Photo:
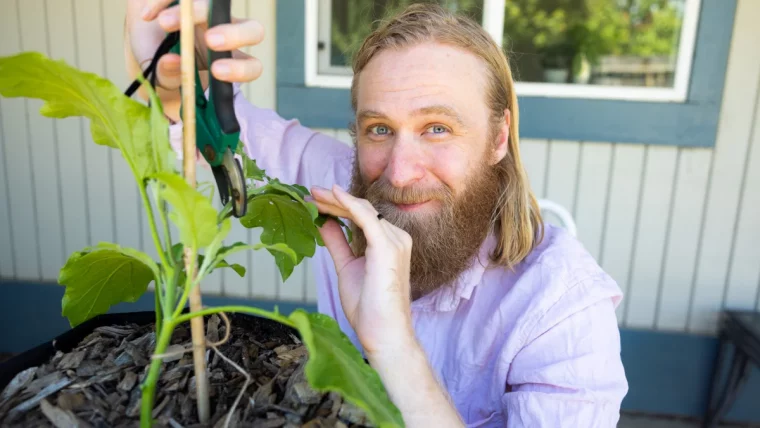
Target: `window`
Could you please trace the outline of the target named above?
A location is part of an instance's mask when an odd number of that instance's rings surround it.
[[[519,96],[587,98],[668,102],[684,102],[687,97],[701,0],[437,0],[445,7],[472,17],[508,52]],[[351,80],[350,57],[373,27],[373,23],[414,2],[410,0],[306,0],[305,60],[306,86],[349,88]]]

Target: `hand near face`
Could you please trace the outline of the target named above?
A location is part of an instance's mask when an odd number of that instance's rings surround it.
[[[335,185],[332,190],[313,188],[312,194],[320,212],[349,219],[362,228],[367,240],[366,256],[355,257],[339,225],[330,219],[320,230],[324,243],[333,259],[338,277],[340,298],[344,312],[370,359],[381,354],[393,354],[414,345],[414,334],[411,320],[409,272],[412,243],[411,237],[404,231],[385,220],[378,219],[377,212],[368,201],[356,198]]]

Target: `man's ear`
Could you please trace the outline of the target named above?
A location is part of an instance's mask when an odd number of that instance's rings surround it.
[[[508,153],[509,147],[510,132],[511,118],[510,111],[505,108],[503,121],[499,126],[493,151],[492,165],[494,165],[501,161],[506,155]]]

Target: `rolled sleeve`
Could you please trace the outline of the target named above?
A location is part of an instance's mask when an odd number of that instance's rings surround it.
[[[590,293],[588,288],[600,285],[592,283],[577,286],[567,292],[537,323],[526,344],[515,356],[510,366],[507,379],[507,391],[502,397],[502,407],[509,427],[616,427],[621,403],[629,388],[620,356],[620,336],[615,312],[618,296]]]

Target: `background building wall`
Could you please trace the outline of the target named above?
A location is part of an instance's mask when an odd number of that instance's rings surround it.
[[[536,196],[553,200],[569,209],[577,220],[580,240],[620,285],[626,296],[617,314],[622,327],[703,333],[714,332],[717,312],[723,307],[757,309],[760,304],[760,204],[760,129],[755,125],[760,122],[760,59],[756,45],[760,32],[755,22],[760,15],[759,1],[739,0],[716,143],[714,148],[699,148],[589,141],[523,140],[521,149]],[[88,123],[82,119],[50,120],[39,115],[40,100],[0,99],[0,278],[55,283],[58,271],[70,253],[103,240],[140,248],[155,256],[135,184],[119,153],[91,142]],[[0,56],[33,49],[103,76],[125,90],[130,83],[125,72],[122,42],[125,1],[71,0],[0,0]],[[232,271],[219,270],[203,285],[207,294],[313,303],[316,296],[308,259],[283,285],[269,253],[259,252],[230,259],[245,266],[250,273],[241,279]],[[266,40],[252,51],[265,63],[262,78],[243,87],[247,98],[257,105],[275,108],[276,1],[233,1],[234,15],[257,18],[266,26]],[[228,241],[258,241],[258,233],[235,225]],[[350,144],[346,130],[325,129],[321,130]],[[214,182],[210,172],[199,169],[199,181]]]

